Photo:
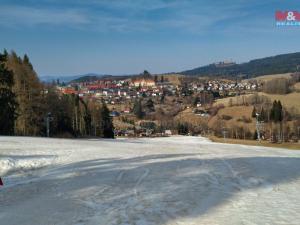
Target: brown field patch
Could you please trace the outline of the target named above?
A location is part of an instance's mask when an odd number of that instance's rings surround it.
[[[268,94],[261,92],[257,93],[261,96],[263,95],[268,97],[272,100],[270,101],[279,100],[280,100],[284,107],[285,107],[288,109],[290,109],[294,107],[296,109],[300,112],[300,93],[294,92],[285,95],[273,94]],[[232,100],[232,104],[234,105],[238,103],[236,102],[241,102],[242,97],[246,98],[254,94],[249,94],[241,96],[224,98],[222,99],[218,99],[213,105],[222,104],[226,107],[229,106],[229,102],[231,98]]]
[[[268,81],[274,79],[281,78],[290,79],[291,77],[291,73],[286,73],[282,74],[277,74],[267,75],[259,76],[254,78],[243,80],[246,81],[252,80],[263,81],[263,82]]]
[[[217,115],[213,116],[209,121],[208,125],[210,126],[208,127],[212,127],[215,122],[216,122],[219,117],[221,119],[225,117],[223,116],[228,116],[232,117],[232,119],[226,120],[222,120],[224,123],[226,127],[236,127],[234,126],[241,127],[246,127],[252,132],[254,131],[256,126],[255,123],[255,118],[251,118],[253,107],[251,106],[234,106],[232,107],[226,107],[218,111]],[[248,123],[242,122],[243,118],[249,119],[252,121]]]
[[[293,87],[296,92],[300,92],[300,82],[299,82],[295,84],[294,85]]]
[[[199,125],[205,121],[206,123],[208,120],[208,118],[197,115],[194,113],[193,112],[191,108],[189,108],[179,113],[174,119],[179,122],[179,121],[184,123],[188,123],[194,125]]]

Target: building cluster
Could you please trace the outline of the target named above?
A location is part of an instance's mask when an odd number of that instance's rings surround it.
[[[206,89],[208,90],[219,91],[238,91],[236,90],[243,91],[241,90],[248,91],[256,91],[260,89],[261,88],[261,84],[254,80],[255,81],[240,81],[242,82],[234,81],[229,81],[215,80],[211,80],[209,81],[208,81]]]
[[[154,79],[144,78],[140,78],[136,79],[112,80],[114,79],[99,80],[91,82],[87,82],[71,83],[66,86],[57,85],[57,90],[62,94],[75,94],[81,97],[100,99],[104,99],[107,103],[111,104],[115,104],[122,103],[141,97],[153,97],[162,96],[165,90],[169,92],[174,93],[178,90],[178,87],[169,82],[155,82]]]
[[[66,86],[57,85],[57,90],[62,94],[76,94],[80,97],[99,99],[104,99],[109,104],[122,104],[140,97],[158,97],[164,95],[179,95],[184,96],[183,89],[186,89],[193,93],[200,93],[204,91],[215,92],[220,93],[220,96],[224,96],[237,93],[242,91],[246,92],[257,91],[261,88],[261,85],[255,81],[244,81],[242,82],[218,79],[203,81],[199,80],[191,82],[184,82],[180,85],[176,85],[170,82],[166,79],[163,81],[158,81],[149,77],[136,77],[132,79],[106,79],[88,82],[71,83]]]

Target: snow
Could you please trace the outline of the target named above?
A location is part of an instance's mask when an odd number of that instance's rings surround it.
[[[168,225],[195,224],[243,224],[247,225],[258,224],[300,224],[300,151],[213,143],[203,137],[174,137],[168,138],[103,140],[105,139],[55,139],[20,137],[0,137],[0,174],[6,186],[0,187],[0,224],[44,225],[73,224],[78,225],[105,224]]]

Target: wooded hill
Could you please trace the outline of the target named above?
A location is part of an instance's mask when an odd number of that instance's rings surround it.
[[[100,79],[103,77],[100,75],[84,75],[81,77],[77,78],[70,81],[69,82],[69,83],[73,83],[88,82],[92,82]]]
[[[87,75],[89,76],[83,76],[79,78],[70,81],[67,83],[76,83],[87,82],[91,82],[99,80],[120,80],[127,79],[133,77],[134,77],[134,75],[130,76],[131,75],[103,75],[91,76]]]
[[[240,76],[251,78],[252,77],[256,77],[261,75],[276,74],[280,74],[284,73],[295,72],[300,69],[300,52],[296,52],[298,53],[283,54],[275,56],[258,59],[252,60],[246,63],[237,64],[233,64],[226,66],[219,66],[215,64],[211,64],[206,66],[200,67],[194,69],[181,72],[181,74],[187,75],[198,76],[206,76],[208,75],[233,77]]]

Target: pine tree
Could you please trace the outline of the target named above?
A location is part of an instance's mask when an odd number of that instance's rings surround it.
[[[270,112],[270,120],[276,123],[279,122],[281,122],[283,119],[283,109],[282,105],[280,101],[276,101],[276,99],[273,103],[273,105]]]
[[[277,111],[278,111],[277,115],[278,113],[277,117],[277,121],[280,122],[283,120],[283,109],[280,99],[277,103]]]
[[[29,66],[32,71],[33,69],[33,67],[30,61],[28,56],[27,55],[26,53],[23,58],[23,63]]]
[[[273,103],[272,107],[270,111],[270,120],[276,122],[275,117],[276,110],[277,106],[277,102],[276,99]]]
[[[275,123],[280,121],[281,114],[279,102],[276,101],[274,105],[274,121]]]
[[[133,107],[133,111],[135,115],[138,119],[142,119],[144,115],[144,113],[142,109],[142,105],[141,100],[136,100]]]
[[[253,107],[252,116],[252,118],[255,118],[256,116],[256,109],[257,108]]]
[[[187,135],[189,132],[188,125],[186,124],[178,124],[177,131],[178,129],[178,134],[181,135]]]
[[[266,115],[263,107],[262,106],[261,111],[259,117],[259,121],[266,121]]]
[[[4,54],[0,54],[0,135],[13,135],[14,133],[14,123],[17,116],[16,112],[17,104],[15,99],[15,95],[12,90],[13,84],[14,86],[13,74],[12,72],[8,70],[5,64],[7,60],[7,53],[5,50]]]
[[[109,109],[108,109],[106,104],[103,100],[102,102],[102,106],[100,112],[101,117],[100,126],[100,136],[103,138],[114,138],[114,129],[112,119],[110,115]]]
[[[146,105],[147,109],[151,112],[154,112],[155,110],[154,103],[152,99],[151,98],[147,100]]]
[[[143,75],[145,77],[151,77],[151,74],[146,70],[144,70]]]
[[[253,136],[253,140],[257,140],[258,137],[257,130],[255,130]]]

